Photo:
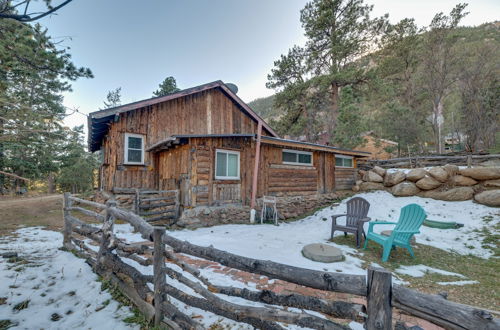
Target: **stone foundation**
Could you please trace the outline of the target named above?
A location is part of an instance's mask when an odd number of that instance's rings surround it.
[[[363,179],[358,181],[352,191],[384,190],[390,192],[395,196],[418,196],[422,197],[448,201],[463,201],[472,199],[478,203],[490,206],[500,206],[500,167],[486,167],[460,168],[454,165],[446,165],[432,168],[428,170],[422,169],[413,169],[408,171],[398,170],[393,170],[389,171],[376,166],[372,169],[368,171],[360,170],[358,174]]]
[[[239,223],[249,224],[250,220],[250,207],[236,204],[227,204],[229,205],[207,207],[209,206],[200,206],[189,209],[185,209],[182,215],[175,226],[194,228],[211,226],[220,224]],[[309,214],[319,208],[326,207],[332,204],[341,198],[346,193],[332,193],[328,194],[301,196],[277,197],[277,203],[278,215],[281,220],[288,220]],[[257,199],[256,222],[260,222],[261,200]]]

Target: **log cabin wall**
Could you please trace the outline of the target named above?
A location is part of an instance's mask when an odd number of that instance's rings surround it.
[[[303,151],[311,151],[310,149],[302,148],[292,148],[288,147],[284,148],[272,145],[262,144],[261,155],[260,169],[258,181],[258,197],[265,195],[284,196],[305,195],[331,193],[335,190],[334,171],[335,158],[333,154],[320,151],[313,151],[313,166],[301,165],[293,165],[283,164],[283,149]]]
[[[103,142],[104,156],[104,163],[102,167],[102,188],[110,191],[114,187],[129,187],[159,189],[161,185],[168,184],[164,181],[173,178],[159,177],[159,161],[153,154],[145,152],[144,166],[133,166],[124,164],[124,133],[141,134],[145,136],[145,147],[149,146],[166,138],[173,135],[190,134],[254,134],[257,130],[257,123],[245,113],[230,99],[219,88],[209,90],[120,114],[117,121],[110,124],[109,131]],[[168,166],[163,158],[161,166]],[[265,129],[263,135],[270,135]]]

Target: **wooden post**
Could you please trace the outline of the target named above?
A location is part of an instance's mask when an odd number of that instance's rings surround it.
[[[473,156],[469,155],[467,157],[467,168],[471,168],[472,166],[472,157]]]
[[[154,304],[155,312],[154,325],[158,327],[163,319],[162,305],[163,303],[163,293],[166,282],[165,265],[165,246],[163,242],[163,238],[165,233],[165,228],[161,227],[154,227],[153,234],[154,247],[153,256],[154,285]]]
[[[138,188],[135,189],[134,206],[134,212],[138,215],[139,215],[140,209],[140,192]]]
[[[98,252],[96,266],[98,268],[101,263],[101,258],[107,254],[110,250],[113,244],[113,236],[114,216],[111,214],[110,209],[112,207],[116,207],[116,201],[113,199],[107,201],[106,206],[106,213],[104,222],[102,227],[101,242],[100,248]]]
[[[251,203],[251,209],[255,211],[256,204],[258,177],[259,168],[260,162],[261,137],[262,131],[262,121],[259,120],[257,130],[257,136],[255,156],[254,164],[254,168],[252,180]],[[251,221],[253,220],[252,218]]]
[[[175,192],[175,216],[176,220],[179,219],[180,215],[180,192],[178,188]]]
[[[72,227],[71,222],[67,219],[70,215],[70,210],[72,203],[70,199],[71,194],[69,192],[65,192],[64,194],[63,209],[64,225],[63,240],[63,247],[68,248],[66,249],[71,249],[71,241]]]
[[[392,273],[382,268],[369,267],[368,270],[367,297],[367,310],[368,318],[366,322],[366,329],[373,330],[387,329],[388,330],[392,329],[392,307],[391,303],[392,289]]]

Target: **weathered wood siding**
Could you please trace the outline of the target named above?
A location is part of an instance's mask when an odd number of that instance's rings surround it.
[[[335,183],[336,189],[340,190],[345,189],[351,189],[355,184],[355,180],[356,170],[353,168],[341,168],[337,167],[335,170]]]
[[[135,187],[139,188],[164,189],[171,187],[173,176],[169,174],[158,177],[159,172],[170,173],[171,166],[178,166],[163,158],[159,160],[149,153],[145,153],[145,164],[141,166],[124,165],[124,133],[130,133],[141,134],[145,136],[145,144],[146,148],[173,135],[192,134],[254,134],[257,130],[257,123],[245,113],[219,89],[213,89],[124,113],[120,115],[118,121],[112,123],[102,145],[105,151],[102,177],[103,181],[102,187],[106,190],[110,190],[114,187]],[[181,172],[176,167],[172,173],[177,174]],[[182,155],[182,159],[187,160],[186,155]],[[263,134],[269,134],[265,130]]]

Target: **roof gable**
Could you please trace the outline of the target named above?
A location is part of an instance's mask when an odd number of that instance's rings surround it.
[[[244,102],[225,84],[221,80],[182,90],[178,92],[158,97],[143,100],[111,108],[90,113],[88,119],[88,124],[89,134],[88,141],[90,151],[95,151],[99,149],[103,139],[109,129],[109,125],[117,115],[145,107],[199,93],[212,89],[218,88],[241,109],[240,110],[257,123],[261,122],[263,127],[271,136],[278,137],[276,133],[263,119]]]

